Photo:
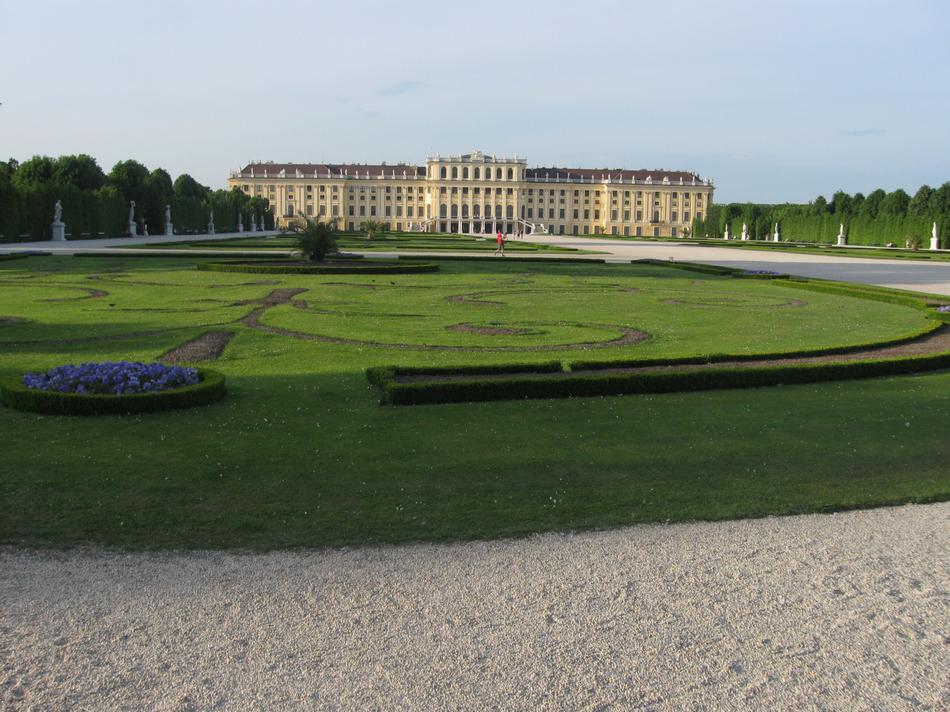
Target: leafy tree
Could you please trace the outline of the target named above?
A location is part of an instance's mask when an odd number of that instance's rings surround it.
[[[48,184],[52,181],[55,174],[55,161],[52,157],[36,155],[17,166],[14,176],[14,181],[18,187],[23,188],[39,185],[44,185]]]
[[[946,182],[938,188],[934,190],[930,198],[929,203],[930,213],[934,215],[944,215],[950,217],[950,182]]]
[[[320,262],[331,252],[336,251],[336,236],[332,223],[319,222],[305,216],[300,216],[293,222],[292,229],[297,235],[298,247],[303,256],[313,262]]]
[[[880,208],[880,214],[889,215],[903,215],[907,213],[908,208],[910,201],[910,197],[903,189],[898,189],[890,193],[882,200]]]
[[[881,189],[876,189],[869,194],[863,202],[862,211],[862,215],[872,218],[876,218],[880,211],[881,205],[887,194]]]
[[[813,203],[812,206],[813,213],[816,215],[825,215],[828,211],[828,204],[826,199],[822,196],[818,196]]]
[[[175,196],[181,198],[193,198],[201,200],[205,200],[210,192],[210,188],[203,186],[196,181],[188,174],[182,174],[174,181],[173,190]]]
[[[368,239],[373,239],[378,234],[382,233],[385,229],[385,225],[382,221],[376,220],[368,220],[361,223],[361,229],[366,235]]]
[[[168,201],[174,196],[173,183],[171,177],[168,172],[161,168],[157,168],[152,171],[146,180],[147,184],[152,191],[164,201]]]
[[[843,191],[838,191],[834,193],[830,207],[832,213],[844,216],[851,214],[853,207],[853,199],[849,194]]]
[[[930,213],[930,207],[929,203],[934,191],[929,185],[922,185],[909,202],[907,210],[908,214],[916,216],[924,216]]]
[[[852,213],[856,215],[861,214],[866,197],[860,192],[854,195],[852,199]]]
[[[71,185],[83,191],[93,191],[102,188],[106,182],[106,176],[94,157],[85,154],[59,156],[55,161],[53,171],[53,178],[57,183]]]
[[[115,163],[108,176],[108,183],[118,189],[126,202],[135,200],[140,210],[144,209],[147,203],[148,193],[146,186],[146,181],[149,175],[148,169],[139,162],[132,160],[128,160]]]

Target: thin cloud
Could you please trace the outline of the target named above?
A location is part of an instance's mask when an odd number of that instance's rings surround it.
[[[391,97],[398,96],[418,91],[425,87],[424,82],[414,81],[406,81],[385,85],[379,88],[376,92],[378,96],[385,97]]]
[[[379,112],[374,110],[361,107],[356,107],[355,110],[358,113],[366,117],[371,118],[379,118],[383,115]]]
[[[875,128],[868,128],[864,129],[853,129],[843,130],[839,133],[843,135],[861,138],[861,137],[876,136],[881,135],[886,133],[887,130]]]

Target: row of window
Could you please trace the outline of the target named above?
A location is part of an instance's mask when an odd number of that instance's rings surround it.
[[[440,179],[456,179],[469,180],[469,168],[463,166],[460,174],[459,167],[452,166],[450,172],[446,166],[441,166],[439,172]],[[505,175],[509,181],[515,179],[514,169],[508,168],[506,171],[499,167],[494,168],[494,178],[497,180],[503,180]],[[480,167],[474,167],[472,170],[472,180],[481,180],[482,173]],[[484,170],[484,180],[492,180],[492,168],[486,167]],[[429,169],[429,179],[434,178],[432,166]]]

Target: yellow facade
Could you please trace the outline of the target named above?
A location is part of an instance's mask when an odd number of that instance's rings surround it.
[[[713,198],[713,183],[690,172],[657,170],[528,168],[525,158],[496,157],[476,151],[468,155],[428,157],[423,167],[403,164],[293,164],[253,163],[232,174],[228,183],[250,195],[268,199],[282,225],[300,214],[324,220],[334,220],[340,230],[358,230],[362,222],[373,219],[388,225],[389,230],[487,234],[547,232],[551,234],[603,234],[623,236],[687,237],[694,218],[703,218]]]

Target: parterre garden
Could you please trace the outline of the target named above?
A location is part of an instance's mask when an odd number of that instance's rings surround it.
[[[615,265],[510,261],[438,261],[440,271],[420,274],[248,274],[195,269],[213,258],[189,257],[36,257],[0,261],[0,379],[84,361],[164,361],[210,367],[227,377],[227,395],[217,403],[179,410],[122,415],[51,416],[0,408],[0,542],[59,546],[85,543],[132,548],[267,548],[501,536],[673,520],[730,518],[947,499],[949,492],[950,371],[937,302],[892,292],[691,271],[664,264]],[[849,351],[882,364],[928,357],[923,373],[895,376],[879,365],[857,375],[878,377],[794,385],[802,352],[827,361],[826,351]],[[427,393],[464,392],[463,397],[409,399],[413,407],[381,405],[394,385]],[[738,377],[745,362],[781,365],[782,378]],[[642,386],[644,369],[679,383],[660,394]],[[630,379],[633,372],[641,386],[604,392],[603,379]],[[722,373],[730,369],[729,384],[696,373]]]

